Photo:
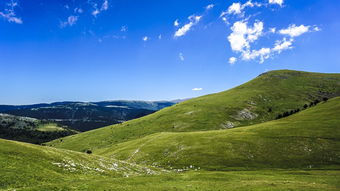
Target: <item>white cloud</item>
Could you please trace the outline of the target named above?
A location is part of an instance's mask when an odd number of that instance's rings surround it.
[[[247,27],[247,22],[240,21],[236,21],[231,28],[232,32],[228,37],[232,50],[238,52],[243,51],[250,48],[250,43],[258,39],[259,36],[262,35],[263,27],[263,22],[258,22],[260,21],[255,22],[253,27],[251,28]]]
[[[192,91],[202,91],[204,89],[202,88],[193,88]]]
[[[101,11],[103,11],[108,10],[109,6],[108,0],[104,0],[104,1],[101,7]]]
[[[322,30],[318,27],[316,26],[312,29],[317,32]]]
[[[92,10],[92,15],[95,16],[96,16],[101,12],[97,9],[96,8],[93,12]]]
[[[109,3],[108,0],[104,0],[100,8],[98,8],[98,4],[97,3],[93,3],[92,6],[94,10],[92,11],[92,15],[95,16],[95,17],[103,11],[107,11],[109,7]]]
[[[229,60],[229,64],[231,64],[232,65],[236,63],[237,59],[238,58],[232,57],[230,57]]]
[[[252,7],[257,6],[255,7],[260,7],[263,5],[260,3],[256,3],[256,2],[254,3],[251,0],[247,1],[247,2],[243,4],[239,3],[233,3],[233,4],[229,6],[227,10],[222,12],[220,16],[221,17],[225,16],[226,15],[230,15],[234,14],[235,15],[239,15],[243,16],[244,14],[243,10],[248,7]]]
[[[74,11],[74,13],[79,13],[80,14],[84,12],[82,8],[75,8]]]
[[[146,42],[147,41],[149,40],[149,37],[147,36],[145,36],[141,39]]]
[[[242,52],[242,59],[247,61],[252,60],[259,58],[259,63],[263,63],[266,59],[270,58],[271,56],[275,54],[280,54],[282,51],[294,48],[292,46],[294,39],[289,39],[288,41],[285,37],[284,39],[280,41],[276,41],[276,42],[273,48],[262,48],[258,50],[246,50]]]
[[[199,16],[193,15],[188,18],[191,21],[180,28],[175,32],[174,37],[180,37],[185,35],[191,28],[191,27],[195,25],[201,20],[202,16]]]
[[[253,60],[259,57],[260,59],[260,63],[263,63],[266,58],[267,60],[270,56],[271,50],[270,48],[262,48],[258,50],[251,50],[253,51],[247,50],[242,53],[242,59],[245,60]]]
[[[128,27],[126,26],[121,26],[121,27],[120,31],[123,32],[127,32],[128,31]]]
[[[302,25],[297,26],[294,24],[290,25],[286,28],[280,30],[275,27],[269,28],[264,31],[264,22],[256,20],[253,25],[248,25],[249,19],[257,15],[252,15],[247,18],[243,19],[245,15],[245,8],[250,7],[260,7],[264,6],[267,7],[268,3],[259,3],[249,0],[245,3],[233,3],[229,6],[227,10],[221,13],[220,17],[223,21],[229,25],[229,21],[235,19],[235,18],[242,19],[233,23],[231,27],[231,32],[227,38],[230,44],[232,51],[240,54],[238,58],[234,57],[229,57],[229,63],[232,65],[240,60],[244,60],[246,61],[253,60],[257,60],[261,63],[275,55],[280,54],[286,50],[292,49],[296,37],[308,32],[314,32],[322,30],[318,26],[314,26]],[[274,34],[276,39],[272,41],[272,46],[263,47],[259,46],[260,44],[256,43],[256,45],[260,47],[256,48],[252,47],[259,38],[265,35],[267,35],[274,38]],[[284,0],[268,0],[267,2],[270,4],[275,4],[280,5],[280,7],[284,6]],[[276,40],[278,35],[282,40]],[[279,35],[284,35],[284,39],[282,36]],[[231,15],[236,15],[237,17],[233,16]]]
[[[230,24],[227,18],[226,17],[222,17],[222,19],[224,22],[224,23],[229,25]]]
[[[61,23],[60,26],[62,28],[69,26],[73,26],[78,20],[78,16],[77,16],[72,15],[68,17],[67,20],[67,21]]]
[[[182,61],[184,61],[184,57],[183,53],[179,53],[179,59]]]
[[[159,41],[160,40],[162,39],[162,35],[160,34],[158,37]]]
[[[212,9],[215,5],[214,4],[210,4],[206,6],[206,10],[208,10]]]
[[[260,63],[263,63],[266,59],[270,58],[272,54],[280,54],[282,51],[293,48],[292,46],[294,41],[293,37],[288,40],[284,38],[280,41],[276,41],[276,42],[273,48],[264,47],[257,50],[251,50],[251,43],[256,41],[263,33],[264,26],[263,22],[257,21],[254,23],[252,27],[249,27],[245,21],[236,21],[231,28],[232,32],[228,37],[231,48],[233,51],[241,53],[241,58],[246,61],[258,59]],[[287,32],[287,34],[293,36],[291,37],[297,36],[302,34],[299,30],[295,31],[294,27],[295,26],[291,27],[293,32]],[[232,64],[238,60],[233,57],[229,59],[229,63]],[[275,33],[276,29],[271,27],[270,31]]]
[[[292,46],[294,39],[285,40],[287,39],[285,38],[281,41],[277,41],[275,44],[274,48],[272,48],[272,52],[273,51],[280,53],[284,50],[290,49],[293,48]]]
[[[233,3],[230,7],[229,5],[228,12],[226,13],[231,14],[240,14],[241,12],[241,4],[239,3]]]
[[[269,0],[269,3],[272,4],[277,4],[281,6],[282,6],[283,2],[283,0]]]
[[[296,37],[302,35],[304,33],[309,32],[309,30],[310,26],[305,26],[303,25],[297,26],[294,24],[292,25],[291,25],[286,29],[282,29],[278,32],[281,34],[285,35],[289,35],[291,37]]]
[[[272,33],[275,33],[276,32],[276,28],[274,27],[275,28],[271,28],[268,30]]]
[[[179,25],[178,19],[174,21],[174,26],[176,27],[180,26]]]
[[[5,7],[4,11],[0,11],[0,17],[1,17],[8,21],[8,22],[12,22],[18,24],[22,24],[23,22],[21,18],[16,16],[15,8],[19,5],[18,4],[16,1],[11,1],[11,2],[6,4],[6,9]]]

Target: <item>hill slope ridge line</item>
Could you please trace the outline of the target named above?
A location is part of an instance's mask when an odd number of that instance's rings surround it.
[[[103,149],[99,154],[110,157],[114,157],[123,160],[127,158],[131,161],[138,163],[164,167],[171,169],[175,168],[180,170],[193,169],[223,170],[271,168],[284,168],[321,169],[325,168],[332,169],[340,169],[340,120],[339,116],[340,106],[340,96],[294,115],[282,119],[244,127],[227,130],[218,130],[194,132],[163,132],[154,134],[138,139],[118,144],[108,149]]]
[[[51,146],[79,151],[84,151],[89,149],[95,152],[108,148],[120,143],[141,138],[159,132],[186,132],[228,129],[262,123],[268,121],[273,120],[280,114],[284,112],[301,108],[306,104],[325,97],[330,98],[340,95],[340,74],[326,74],[284,70],[265,73],[246,83],[229,90],[192,99],[161,110],[148,116],[126,122],[122,124],[110,126],[68,137],[48,143]]]

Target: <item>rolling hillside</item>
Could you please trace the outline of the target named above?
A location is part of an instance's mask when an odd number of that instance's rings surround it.
[[[178,170],[165,171],[161,169],[150,167],[137,165],[126,161],[121,161],[101,156],[93,155],[23,143],[13,141],[9,141],[0,139],[0,190],[34,191],[47,190],[97,190],[102,191],[106,190],[119,191],[123,190],[128,191],[157,191],[161,190],[174,191],[188,191],[203,190],[207,191],[226,190],[238,190],[242,191],[257,190],[280,191],[284,190],[319,191],[319,190],[330,191],[337,190],[340,186],[340,172],[336,170],[303,170],[297,169],[293,170],[273,169],[258,169],[255,171],[210,171],[189,169],[184,172],[178,172]]]
[[[340,169],[340,96],[296,114],[282,119],[244,127],[227,130],[221,130],[179,133],[158,133],[139,139],[115,145],[111,148],[98,153],[102,155],[138,163],[165,167],[169,169],[177,169],[181,170],[192,169],[223,170],[241,170],[248,169],[281,168],[318,169]]]
[[[235,88],[219,93],[209,95],[189,100],[161,110],[153,114],[144,117],[119,124],[71,136],[50,142],[49,145],[59,148],[64,148],[79,151],[92,150],[94,153],[101,152],[106,149],[111,149],[113,145],[141,138],[155,133],[164,132],[186,132],[228,129],[260,123],[276,119],[277,116],[283,113],[298,109],[303,110],[305,105],[315,101],[333,97],[340,95],[340,74],[326,74],[284,70],[278,70],[265,73],[250,81]]]
[[[33,186],[35,190],[53,190],[58,189],[67,188],[72,189],[68,185],[75,181],[81,182],[85,180],[110,178],[125,177],[147,174],[157,174],[158,172],[152,169],[125,162],[98,156],[51,148],[12,141],[0,139],[0,189],[8,189],[15,190],[21,187],[26,188],[23,190],[30,190]],[[51,186],[48,189],[44,187],[51,185],[56,185],[59,187]],[[83,184],[77,186],[85,186]]]
[[[239,190],[243,191],[256,190],[284,191],[293,190],[313,191],[324,190],[339,190],[340,186],[340,96],[340,74],[320,74],[285,70],[266,73],[247,83],[227,91],[197,98],[180,103],[147,116],[120,124],[102,128],[55,140],[46,144],[59,148],[34,145],[0,139],[0,189],[10,190],[149,190],[189,191],[200,190]]]

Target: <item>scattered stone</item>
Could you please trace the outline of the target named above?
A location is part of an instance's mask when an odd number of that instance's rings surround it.
[[[239,120],[252,120],[258,117],[258,114],[255,113],[250,111],[250,110],[246,108],[238,112],[236,116],[234,116],[234,119]]]
[[[230,129],[235,127],[235,124],[233,122],[227,121],[226,123],[222,124],[221,125],[223,129]]]

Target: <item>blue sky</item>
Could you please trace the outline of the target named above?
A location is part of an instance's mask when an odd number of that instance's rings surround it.
[[[321,72],[340,73],[340,2],[336,0],[263,0],[241,1],[219,0],[65,0],[37,0],[33,1],[15,0],[2,0],[0,4],[0,104],[24,104],[70,100],[89,101],[124,99],[145,100],[168,100],[193,97],[226,90],[245,82],[268,70],[287,69]]]

